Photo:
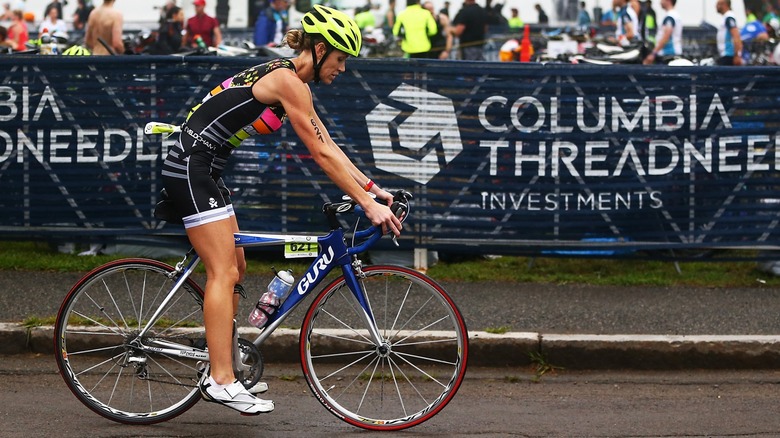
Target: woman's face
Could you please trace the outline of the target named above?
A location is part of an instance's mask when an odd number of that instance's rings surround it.
[[[339,74],[345,72],[346,68],[346,62],[349,57],[349,55],[339,50],[333,50],[328,56],[320,69],[320,81],[326,84],[331,84]],[[322,50],[322,54],[318,53],[319,57],[324,56],[325,51]],[[325,48],[324,44],[322,44],[323,49]],[[318,44],[318,52],[320,46]]]

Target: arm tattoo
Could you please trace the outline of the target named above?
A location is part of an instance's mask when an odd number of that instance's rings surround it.
[[[310,123],[311,123],[317,136],[321,143],[325,143],[321,130],[317,124],[314,118],[310,119]]]

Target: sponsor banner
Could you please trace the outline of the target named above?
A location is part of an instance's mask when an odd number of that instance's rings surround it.
[[[780,202],[778,141],[780,72],[777,68],[678,68],[631,66],[580,66],[357,59],[331,86],[312,84],[313,103],[333,138],[380,186],[410,189],[416,196],[412,222],[405,228],[417,245],[436,249],[467,244],[472,251],[497,253],[532,250],[568,251],[574,247],[646,249],[701,247],[777,247]],[[181,227],[154,220],[151,211],[159,196],[161,162],[176,138],[143,135],[143,127],[149,120],[181,124],[191,108],[216,85],[259,59],[135,57],[73,59],[62,57],[11,57],[0,60],[4,70],[0,94],[0,181],[5,189],[0,229],[6,233],[34,231],[53,236],[64,232],[110,236],[182,233]],[[243,229],[257,231],[315,232],[327,226],[319,213],[322,202],[338,198],[339,192],[313,161],[288,123],[278,133],[246,139],[234,153],[225,175]]]

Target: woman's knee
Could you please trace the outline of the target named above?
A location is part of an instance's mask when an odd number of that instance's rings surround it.
[[[211,282],[214,284],[218,284],[222,287],[232,289],[235,284],[239,282],[239,271],[236,265],[228,265],[226,266],[207,268],[207,283]]]
[[[226,269],[225,276],[225,281],[227,281],[231,287],[240,281],[241,273],[238,266],[234,265]]]

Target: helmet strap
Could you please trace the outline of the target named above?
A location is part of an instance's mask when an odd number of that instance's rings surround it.
[[[321,60],[318,61],[316,53],[316,42],[312,41],[310,50],[311,50],[313,62],[314,70],[314,79],[315,83],[320,83],[320,70],[322,65],[325,61],[329,55],[334,49],[330,44],[324,43],[327,48],[325,53]]]

